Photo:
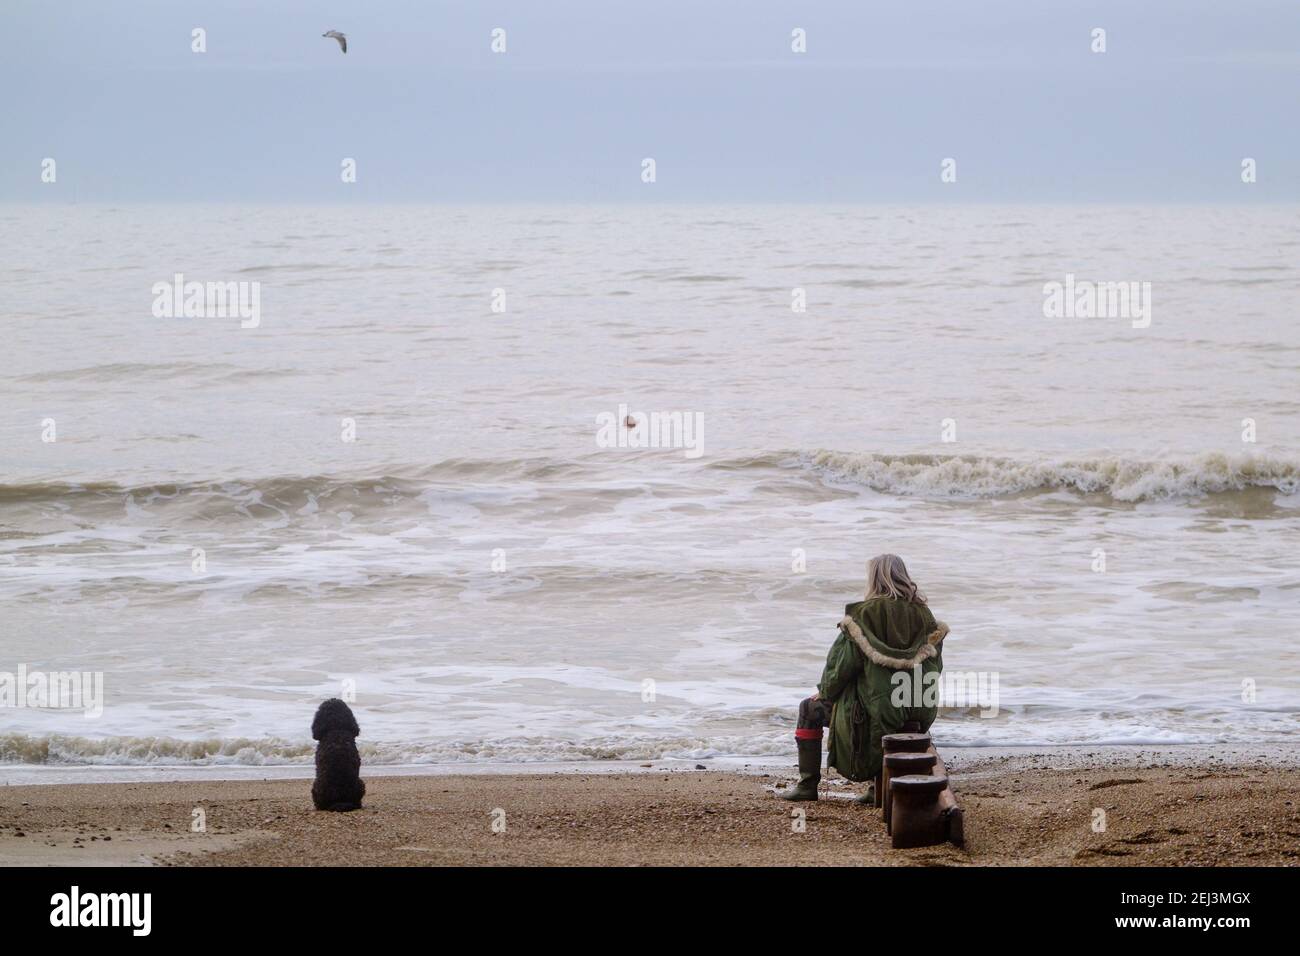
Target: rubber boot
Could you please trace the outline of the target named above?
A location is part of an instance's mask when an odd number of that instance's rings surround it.
[[[816,801],[818,797],[818,787],[821,775],[822,743],[820,739],[806,740],[796,740],[798,752],[799,781],[797,785],[778,795],[780,799],[788,801]]]
[[[875,781],[869,783],[866,791],[861,795],[854,799],[854,803],[868,807],[873,807],[877,806],[876,797],[877,789]]]

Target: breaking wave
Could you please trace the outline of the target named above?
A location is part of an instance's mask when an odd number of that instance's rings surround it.
[[[405,766],[483,763],[576,762],[611,760],[700,759],[736,754],[777,756],[789,751],[788,730],[763,735],[710,738],[618,735],[573,741],[538,737],[510,737],[480,741],[357,742],[363,766]],[[313,764],[315,741],[295,741],[279,738],[209,738],[189,740],[160,736],[119,736],[94,738],[75,735],[31,735],[12,733],[0,735],[0,764],[48,766],[153,767],[289,766]]]
[[[1300,493],[1300,458],[1262,455],[1210,453],[1180,458],[1145,460],[1114,456],[1023,460],[969,455],[887,454],[820,450],[779,452],[699,461],[698,467],[736,473],[772,471],[793,466],[806,469],[829,481],[856,484],[882,493],[931,498],[987,498],[1057,490],[1104,496],[1123,502],[1187,498],[1265,488],[1288,496]],[[618,463],[608,457],[594,455],[573,458],[453,459],[416,466],[398,466],[373,475],[270,476],[175,482],[44,482],[0,485],[0,506],[51,506],[76,513],[89,509],[129,505],[202,507],[205,502],[225,508],[231,500],[247,508],[297,508],[306,503],[305,515],[327,501],[354,509],[418,498],[433,488],[471,492],[492,488],[552,488],[560,491],[584,486]]]
[[[1122,502],[1196,497],[1264,487],[1290,496],[1300,491],[1300,460],[1265,456],[1206,454],[1180,459],[1145,461],[1114,457],[1020,461],[993,457],[844,453],[824,450],[796,456],[796,462],[830,480],[856,484],[883,493],[923,497],[977,498],[1005,496],[1040,491],[1067,490],[1090,495],[1105,495]]]
[[[158,505],[202,498],[243,498],[260,502],[286,502],[311,497],[373,497],[380,500],[417,495],[436,483],[473,486],[489,483],[539,483],[581,478],[586,469],[581,459],[522,458],[493,460],[449,459],[430,465],[406,466],[371,475],[289,475],[177,481],[149,481],[126,484],[108,481],[0,483],[0,505],[59,504],[66,506],[101,503],[116,505],[128,500],[141,504]]]
[[[75,735],[54,734],[37,736],[18,733],[0,734],[0,763],[12,763],[42,765],[98,765],[111,766],[158,765],[249,765],[290,764],[312,761],[314,742],[299,743],[275,739],[213,738],[186,740],[168,737],[128,736],[94,738]]]
[[[997,715],[985,716],[979,707],[942,707],[938,727],[946,746],[983,748],[1013,746],[1162,745],[1230,743],[1294,743],[1300,709],[1291,703],[1246,709],[1206,706],[1172,699],[1155,706],[1137,702],[1101,713],[1092,699],[1069,704],[1001,703]],[[745,732],[697,735],[682,727],[657,732],[618,732],[574,739],[542,734],[505,735],[476,739],[357,740],[363,768],[625,761],[748,759],[761,763],[792,761],[793,708],[762,708],[743,714],[756,724]],[[72,734],[31,735],[15,732],[0,734],[0,765],[125,768],[134,767],[312,767],[315,741],[285,737],[183,739],[167,736],[83,736]]]

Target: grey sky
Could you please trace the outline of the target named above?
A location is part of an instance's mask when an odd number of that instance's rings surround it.
[[[1300,7],[1294,0],[1131,0],[1087,3],[1070,0],[930,0],[924,3],[761,0],[547,0],[438,2],[434,0],[229,0],[181,3],[176,0],[2,0],[0,15],[7,53],[0,67],[0,201],[77,201],[270,200],[317,202],[398,201],[1298,201],[1300,196]],[[945,156],[958,159],[958,183],[941,184],[938,167]],[[639,181],[642,157],[655,157],[659,181],[649,187]],[[1258,183],[1240,183],[1241,158],[1258,160]],[[58,183],[40,183],[42,158],[58,160]],[[340,183],[342,158],[358,160],[358,183]],[[348,55],[319,35],[332,28],[349,35]],[[191,53],[190,30],[206,28],[208,53]],[[493,27],[507,30],[508,53],[488,49]],[[1090,52],[1093,27],[1107,29],[1107,53]],[[808,53],[791,53],[790,32],[807,30]]]

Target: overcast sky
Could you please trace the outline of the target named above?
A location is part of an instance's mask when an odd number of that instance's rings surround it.
[[[461,0],[199,0],[0,0],[6,51],[0,69],[0,200],[110,202],[191,200],[380,201],[1300,201],[1300,4],[1293,0],[1000,0],[887,3],[864,0]],[[1258,183],[1241,184],[1242,158],[1258,160]],[[341,183],[340,162],[355,157],[359,181]],[[39,181],[44,157],[57,160],[57,183]],[[320,35],[332,28],[349,36],[348,54]],[[957,183],[940,182],[940,163],[957,159]],[[207,53],[190,52],[194,27],[206,29]],[[491,52],[491,30],[506,29],[507,53]],[[806,29],[807,53],[791,52],[791,30]],[[657,183],[640,182],[644,157],[656,160]],[[1105,28],[1107,53],[1091,52],[1094,27]]]

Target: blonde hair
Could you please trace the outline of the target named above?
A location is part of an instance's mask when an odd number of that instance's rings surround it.
[[[895,554],[882,554],[871,559],[868,566],[866,598],[889,597],[925,605],[926,599],[910,576],[902,559]]]

